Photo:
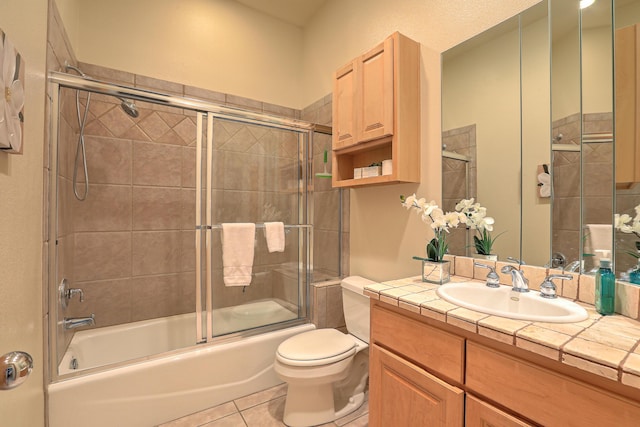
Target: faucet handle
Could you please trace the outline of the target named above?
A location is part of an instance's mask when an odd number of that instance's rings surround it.
[[[490,270],[486,277],[486,287],[496,288],[500,287],[499,277],[495,270],[495,267],[485,264],[477,262],[474,262],[474,265],[481,268],[485,268]]]
[[[569,280],[573,278],[573,276],[569,274],[551,274],[546,277],[540,286],[540,297],[552,299],[557,298],[557,289],[555,283],[551,280],[556,279],[564,279]]]
[[[68,293],[67,299],[72,299],[74,295],[78,294],[79,296],[79,302],[84,302],[84,297],[83,290],[79,288],[71,288],[67,290],[67,295]]]

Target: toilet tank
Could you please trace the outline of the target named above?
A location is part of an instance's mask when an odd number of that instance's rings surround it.
[[[348,332],[363,341],[369,343],[370,329],[370,312],[369,297],[364,295],[364,287],[368,285],[377,283],[359,276],[350,276],[345,278],[341,281],[344,317]]]

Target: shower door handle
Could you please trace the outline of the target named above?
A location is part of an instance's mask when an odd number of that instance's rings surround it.
[[[16,387],[22,384],[30,374],[33,368],[33,359],[27,352],[15,351],[6,354],[0,357],[0,390],[8,390]]]

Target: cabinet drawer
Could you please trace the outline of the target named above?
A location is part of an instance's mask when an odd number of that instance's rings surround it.
[[[465,417],[465,427],[533,427],[533,425],[525,422],[514,417],[471,395],[466,394]]]
[[[465,339],[461,337],[448,333],[413,319],[395,313],[377,305],[373,305],[371,312],[371,340],[395,351],[404,357],[429,370],[440,374],[459,383],[463,383],[464,377],[464,355]]]
[[[525,361],[500,353],[476,343],[467,342],[467,359],[466,382],[468,390],[492,400],[537,423],[547,426],[637,426],[640,419],[640,404],[608,393],[595,387],[571,378],[531,364]]]

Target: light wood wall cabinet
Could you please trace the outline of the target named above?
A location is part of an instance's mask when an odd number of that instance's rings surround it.
[[[637,119],[640,112],[640,36],[639,25],[637,24],[616,30],[615,39],[615,99],[616,105],[615,115],[616,175],[616,188],[629,188],[640,181],[640,124]]]
[[[334,187],[346,187],[397,182],[419,182],[420,178],[420,48],[418,43],[397,32],[368,52],[336,71],[334,78],[333,101],[333,135],[332,182]],[[392,174],[354,179],[354,169],[369,166],[384,160],[392,160]]]
[[[637,390],[532,353],[372,299],[371,306],[370,401],[369,422],[371,426],[421,426],[520,427],[541,425],[548,426],[637,426],[640,419],[640,399]]]

